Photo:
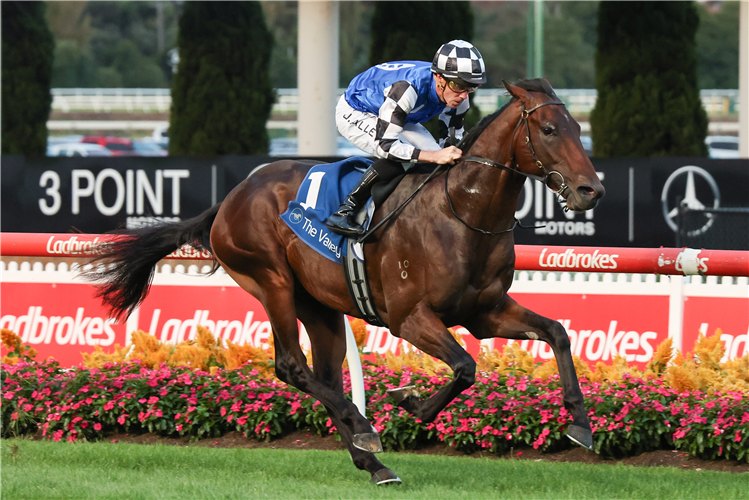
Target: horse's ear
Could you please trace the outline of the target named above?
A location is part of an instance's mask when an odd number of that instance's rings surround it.
[[[509,93],[514,97],[518,99],[525,100],[527,97],[527,91],[518,86],[512,85],[508,83],[504,80],[501,81]]]

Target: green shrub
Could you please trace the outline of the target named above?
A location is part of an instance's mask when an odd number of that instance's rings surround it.
[[[183,155],[265,154],[268,150],[268,137],[266,125],[275,97],[269,78],[269,67],[273,41],[272,36],[266,25],[259,2],[186,2],[180,22],[178,45],[180,60],[177,73],[173,78],[170,124],[170,155]]]
[[[54,46],[54,40],[45,18],[45,4],[41,2],[26,2],[4,1],[0,4],[2,19],[2,154],[44,155],[46,151],[47,133],[46,123],[50,113],[52,98],[50,92]]]
[[[707,115],[701,104],[697,82],[696,34],[699,20],[695,6],[690,2],[601,2],[599,8],[596,72],[597,103],[590,117],[595,155],[601,157],[706,156]]]

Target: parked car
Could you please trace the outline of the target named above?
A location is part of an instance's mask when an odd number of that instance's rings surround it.
[[[294,137],[290,138],[275,138],[270,140],[269,156],[298,156],[298,138]],[[359,149],[342,136],[337,136],[337,149],[334,156],[345,157],[357,156],[368,157],[372,155]]]
[[[706,137],[705,142],[708,148],[708,154],[710,158],[723,159],[735,159],[739,158],[739,138],[736,136],[725,136],[717,135]]]
[[[105,147],[111,151],[113,156],[131,156],[136,154],[131,140],[126,138],[107,136],[85,136],[80,142],[98,144]]]
[[[591,137],[587,136],[581,136],[580,139],[586,153],[589,157],[593,155],[593,142]]]
[[[152,136],[152,140],[164,149],[168,151],[169,143],[169,126],[159,126],[154,129]]]
[[[158,144],[149,138],[135,140],[131,141],[135,151],[136,156],[167,156],[168,152]]]
[[[105,147],[98,144],[86,143],[53,143],[48,146],[46,154],[48,156],[60,156],[103,157],[112,156],[112,152]]]

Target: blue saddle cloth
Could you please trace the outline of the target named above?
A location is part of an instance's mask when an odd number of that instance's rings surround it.
[[[316,251],[333,262],[341,263],[342,256],[346,254],[345,237],[332,232],[324,225],[327,218],[336,211],[346,196],[356,184],[366,170],[374,161],[360,157],[352,157],[335,163],[317,165],[311,168],[301,185],[294,200],[290,202],[286,211],[281,215],[282,219],[299,238]]]

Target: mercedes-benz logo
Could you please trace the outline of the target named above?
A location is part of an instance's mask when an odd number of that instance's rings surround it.
[[[663,216],[667,224],[675,232],[679,230],[675,220],[679,212],[679,207],[677,203],[677,192],[681,199],[681,203],[691,210],[701,210],[707,207],[714,208],[718,208],[720,204],[720,194],[718,186],[713,177],[705,170],[697,166],[689,165],[678,169],[669,176],[663,187],[661,198]],[[704,180],[712,192],[712,203],[711,207],[709,201],[705,203],[698,198],[695,180],[695,173]],[[714,221],[713,215],[708,213],[705,217],[705,222],[701,227],[688,231],[687,235],[694,236],[704,233],[711,227]],[[687,176],[683,196],[673,183],[681,176]],[[704,201],[707,195],[703,190],[700,195]]]

